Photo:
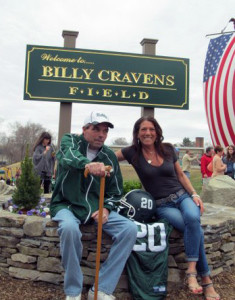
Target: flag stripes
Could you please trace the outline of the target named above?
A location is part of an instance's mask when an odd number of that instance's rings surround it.
[[[212,141],[214,145],[220,145],[224,147],[235,143],[235,83],[235,35],[229,34],[231,35],[223,35],[210,41],[207,54],[204,72],[204,87],[205,107],[208,125]]]

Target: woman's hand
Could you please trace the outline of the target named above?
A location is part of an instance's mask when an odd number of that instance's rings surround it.
[[[45,154],[50,150],[50,146],[46,146],[45,149],[44,154]]]
[[[201,207],[200,208],[201,214],[203,214],[204,210],[204,206],[202,201],[199,195],[197,195],[190,181],[187,177],[183,172],[178,162],[179,161],[175,162],[175,169],[179,180],[182,185],[192,198],[196,205]]]
[[[193,200],[197,206],[200,206],[200,210],[201,214],[202,215],[204,211],[204,207],[203,202],[200,197],[200,196],[196,194],[192,194],[191,196]]]

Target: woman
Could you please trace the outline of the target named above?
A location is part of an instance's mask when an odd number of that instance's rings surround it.
[[[229,145],[227,148],[227,152],[226,156],[223,157],[223,163],[227,165],[227,168],[224,174],[229,176],[233,179],[235,179],[235,146],[233,145]]]
[[[156,200],[157,209],[155,214],[159,218],[165,218],[178,230],[184,233],[184,244],[188,263],[188,267],[186,272],[187,284],[191,293],[196,294],[202,294],[203,290],[206,300],[220,300],[219,296],[215,291],[211,280],[209,276],[210,273],[205,254],[203,232],[200,223],[200,213],[204,210],[202,201],[196,193],[188,179],[181,169],[176,156],[174,149],[171,144],[163,143],[162,129],[153,117],[142,117],[136,121],[133,131],[133,145],[122,149],[116,152],[119,161],[126,160],[134,167],[146,191],[150,193]],[[196,277],[198,273],[202,278],[202,286],[199,285]]]
[[[224,173],[227,167],[226,164],[224,164],[222,160],[223,154],[223,147],[216,145],[214,149],[215,154],[213,158],[213,172],[212,177],[214,177],[220,175],[224,175]]]
[[[41,184],[43,184],[45,194],[50,192],[50,190],[51,178],[54,172],[55,156],[55,151],[52,145],[51,144],[51,135],[47,132],[43,132],[38,139],[35,144],[33,150],[34,150],[33,157],[33,161],[35,172],[40,176],[41,180]]]

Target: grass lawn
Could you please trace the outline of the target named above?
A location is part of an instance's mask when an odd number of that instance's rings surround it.
[[[135,171],[131,165],[124,164],[120,164],[121,170],[123,176],[123,180],[126,181],[139,181],[139,179]],[[199,195],[200,195],[202,187],[202,182],[200,169],[191,169],[191,182],[194,188]]]
[[[200,195],[202,190],[202,178],[200,169],[191,169],[191,182],[193,186],[197,193],[198,194]]]

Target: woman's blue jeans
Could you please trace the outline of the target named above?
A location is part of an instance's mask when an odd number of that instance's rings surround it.
[[[161,205],[157,207],[156,214],[158,218],[162,218],[167,219],[172,226],[176,229],[184,234],[184,244],[187,262],[193,261],[197,262],[196,266],[198,274],[202,276],[208,276],[210,272],[208,265],[204,247],[204,234],[200,222],[200,209],[194,202],[187,192],[179,197],[171,202],[166,203]]]
[[[112,237],[113,243],[109,253],[109,255],[105,262],[103,263],[99,272],[99,285],[98,290],[108,294],[112,294],[118,282],[127,260],[131,252],[136,241],[137,231],[137,227],[135,223],[120,215],[115,212],[111,212],[109,215],[108,222],[103,225],[103,230]],[[64,283],[64,290],[66,295],[71,296],[77,296],[82,292],[83,280],[83,276],[80,264],[82,257],[82,244],[81,239],[82,235],[79,226],[81,224],[80,220],[76,218],[70,210],[66,209],[61,209],[52,220],[59,222],[58,233],[60,237],[60,248],[62,259],[62,263],[65,270]]]

